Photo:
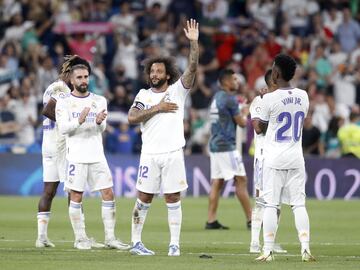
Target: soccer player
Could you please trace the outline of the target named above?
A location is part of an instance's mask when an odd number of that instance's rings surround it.
[[[132,245],[131,253],[135,255],[155,255],[153,251],[146,248],[141,241],[141,234],[148,210],[155,194],[160,193],[161,186],[168,209],[168,221],[170,232],[170,240],[168,256],[180,256],[180,247],[179,243],[182,219],[180,192],[187,189],[187,184],[184,161],[183,148],[185,144],[183,120],[184,116],[184,104],[193,84],[198,64],[199,53],[198,44],[199,29],[198,24],[195,20],[191,19],[184,30],[186,36],[190,43],[190,52],[188,66],[180,78],[176,68],[170,58],[158,57],[148,60],[145,65],[145,74],[151,87],[147,89],[141,89],[135,98],[134,102],[128,114],[129,124],[141,124],[142,140],[142,146],[136,187],[138,191],[138,197],[133,210],[132,219],[132,233],[131,237]]]
[[[71,92],[70,88],[66,85],[66,74],[63,69],[59,76],[59,79],[48,86],[43,95],[43,103],[44,109],[43,113],[45,116],[43,122],[43,134],[42,153],[44,189],[38,205],[37,221],[38,233],[38,237],[34,245],[39,248],[48,247],[56,247],[48,238],[47,233],[48,224],[50,220],[51,209],[51,205],[56,193],[59,182],[65,180],[66,170],[66,161],[65,154],[66,150],[65,143],[65,137],[59,134],[55,120],[55,104],[59,97],[67,95]],[[51,105],[45,106],[49,103],[53,103],[52,109],[50,109]]]
[[[228,227],[223,225],[217,221],[216,216],[220,193],[225,181],[230,179],[234,179],[235,189],[235,193],[243,208],[247,219],[247,225],[250,230],[251,223],[251,209],[248,191],[247,190],[247,178],[241,154],[236,148],[236,126],[245,127],[247,122],[248,111],[247,107],[240,111],[238,102],[236,95],[239,88],[239,81],[237,76],[232,69],[224,69],[219,76],[220,90],[216,93],[210,106],[211,133],[209,143],[210,151],[211,189],[209,196],[208,217],[208,221],[206,222],[205,229],[228,229]]]
[[[275,91],[264,95],[260,116],[261,123],[256,132],[265,134],[264,149],[264,154],[263,175],[266,175],[261,188],[265,205],[263,221],[263,233],[264,241],[263,254],[255,259],[258,261],[270,261],[274,260],[273,252],[276,233],[278,225],[277,218],[277,211],[281,203],[285,203],[291,206],[294,214],[296,227],[301,245],[301,249],[302,261],[306,262],[315,260],[311,254],[309,245],[310,235],[309,217],[305,205],[305,167],[302,146],[302,135],[303,123],[309,108],[309,99],[307,93],[302,89],[291,87],[289,81],[293,78],[296,68],[296,61],[288,55],[280,54],[275,57],[271,76],[272,80],[279,88]]]
[[[73,229],[75,237],[74,247],[78,249],[91,249],[92,245],[91,240],[87,238],[85,231],[85,223],[82,217],[82,201],[86,183],[91,191],[100,191],[102,198],[102,206],[101,211],[105,234],[105,246],[111,248],[124,250],[130,248],[115,237],[115,206],[112,177],[104,153],[102,139],[102,133],[105,129],[106,125],[107,107],[106,99],[98,95],[88,92],[89,75],[90,71],[87,63],[80,63],[71,66],[70,77],[70,82],[74,89],[71,94],[59,99],[56,104],[56,118],[61,134],[66,135],[66,157],[68,161],[67,174],[67,178],[65,182],[65,186],[70,192],[69,216]]]
[[[261,182],[263,177],[262,170],[263,158],[264,136],[262,133],[258,134],[254,131],[254,143],[255,147],[254,162],[254,175],[253,173],[254,184],[256,191],[255,206],[252,212],[251,235],[250,253],[261,253],[260,240],[259,240],[263,219],[263,214],[265,205],[260,193],[262,182]],[[260,123],[260,119],[262,96],[258,95],[252,102],[250,106],[250,113],[251,117],[252,125],[255,130],[259,128]],[[265,81],[267,85],[267,89],[264,89],[265,93],[274,91],[278,88],[276,84],[272,82],[271,78],[271,74],[272,70],[270,68],[265,74]],[[288,253],[278,244],[274,244],[274,253]],[[277,212],[278,216],[278,222],[280,215],[280,208]]]

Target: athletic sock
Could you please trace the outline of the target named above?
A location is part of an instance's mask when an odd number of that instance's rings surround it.
[[[272,207],[266,206],[264,211],[263,222],[263,231],[264,243],[264,247],[263,249],[265,254],[267,254],[273,251],[275,238],[277,229],[277,211],[276,207]]]
[[[145,203],[143,202],[139,199],[137,199],[135,203],[135,204],[132,215],[132,225],[131,242],[134,244],[138,242],[141,242],[141,236],[143,228],[143,226],[145,222],[148,210],[150,208],[151,204],[152,203]]]
[[[168,221],[170,232],[170,245],[175,245],[179,246],[179,242],[181,229],[182,219],[182,214],[181,201],[179,201],[175,203],[167,203],[168,213]]]
[[[38,235],[38,239],[46,239],[47,237],[47,230],[51,212],[38,212],[37,215],[37,221]]]
[[[115,239],[115,225],[116,221],[115,214],[116,212],[115,201],[102,201],[102,218],[104,226],[105,238],[105,240],[110,240]]]
[[[310,252],[309,246],[310,236],[310,227],[308,214],[306,209],[305,206],[299,206],[297,207],[293,207],[293,211],[294,215],[296,228],[298,232],[298,237],[301,244],[301,252],[302,254],[305,249]]]
[[[76,202],[70,201],[69,210],[69,215],[72,226],[74,232],[75,238],[75,240],[82,239],[87,237],[85,231],[85,225],[83,221],[82,214],[82,203],[78,203]]]

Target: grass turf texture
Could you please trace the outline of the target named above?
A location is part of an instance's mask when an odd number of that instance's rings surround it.
[[[283,206],[281,219],[277,239],[289,253],[285,255],[276,255],[276,261],[269,263],[253,262],[256,256],[248,253],[250,233],[246,228],[244,216],[239,204],[234,198],[221,199],[219,209],[219,220],[230,227],[229,231],[204,230],[207,213],[207,198],[183,198],[183,225],[181,239],[181,257],[167,257],[169,236],[167,220],[167,210],[162,198],[155,198],[147,217],[143,233],[143,241],[148,248],[156,252],[155,256],[143,257],[133,256],[127,252],[103,249],[94,249],[90,251],[81,251],[73,249],[73,234],[67,212],[66,198],[55,198],[49,228],[49,237],[57,245],[53,249],[36,249],[34,245],[37,233],[36,212],[39,197],[11,197],[1,196],[0,201],[0,269],[75,269],[79,270],[104,269],[209,269],[333,269],[360,269],[360,200],[352,201],[322,201],[308,200],[307,204],[311,225],[311,249],[318,262],[302,264],[292,212],[289,207]],[[88,235],[95,237],[100,242],[104,240],[99,198],[85,198],[84,205]],[[117,199],[117,236],[126,242],[130,242],[131,214],[135,199]],[[211,255],[212,259],[198,258],[203,254]]]

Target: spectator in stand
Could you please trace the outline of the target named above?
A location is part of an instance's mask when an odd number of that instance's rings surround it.
[[[359,110],[351,112],[350,117],[350,123],[343,126],[339,129],[337,135],[340,142],[342,155],[344,157],[355,157],[359,159],[360,159],[360,127],[359,123],[360,121],[360,117]]]
[[[138,126],[134,128],[130,127],[128,123],[121,123],[116,127],[108,126],[108,133],[105,140],[106,140],[105,146],[108,151],[112,153],[129,154],[134,153],[134,146],[138,135],[140,131]]]
[[[337,33],[337,37],[341,45],[342,50],[347,53],[351,53],[357,46],[357,45],[360,40],[360,26],[358,22],[352,19],[350,9],[348,8],[344,8],[343,11],[343,23],[339,25]]]
[[[281,31],[279,36],[277,36],[276,41],[284,50],[290,51],[293,49],[294,39],[294,35],[292,35],[290,29],[290,25],[287,23],[286,23],[281,26]]]
[[[275,21],[276,3],[273,2],[275,1],[267,0],[254,0],[250,1],[246,1],[248,6],[248,10],[253,17],[264,25],[265,27],[271,31],[275,30]]]
[[[16,142],[16,132],[18,132],[20,128],[16,121],[14,111],[15,101],[11,99],[7,92],[7,87],[2,86],[0,89],[0,143],[1,147],[0,148],[0,152],[7,151],[9,150],[7,145],[12,144]]]
[[[129,109],[132,103],[132,101],[133,97],[127,93],[126,88],[122,85],[117,85],[115,88],[113,97],[109,104],[109,111],[120,111],[126,113]]]
[[[278,54],[280,53],[282,48],[280,44],[276,41],[276,36],[275,32],[271,31],[268,34],[267,38],[264,44],[264,47],[267,51],[270,57],[273,58]]]
[[[42,100],[42,97],[47,87],[58,78],[58,73],[54,65],[53,61],[51,57],[47,55],[43,56],[40,61],[40,66],[36,73],[37,79],[37,90],[36,97],[37,95],[37,100]]]
[[[322,136],[320,146],[320,150],[321,156],[328,158],[339,158],[341,155],[340,142],[337,136],[338,131],[341,126],[343,125],[344,121],[344,119],[340,117],[335,116],[330,120],[329,125],[327,130]]]
[[[68,36],[67,39],[67,43],[71,51],[71,54],[76,55],[78,55],[86,60],[90,62],[93,62],[94,56],[97,49],[97,43],[95,38],[90,38],[92,39],[86,38],[86,37],[85,33],[79,33],[81,32],[77,33],[76,33],[72,36]]]
[[[302,136],[302,144],[304,155],[319,155],[320,151],[319,152],[320,144],[320,140],[321,134],[319,129],[312,124],[312,112],[309,112],[307,116],[304,121],[304,124]]]
[[[131,34],[131,36],[135,35],[136,37],[137,29],[136,17],[135,14],[131,11],[131,7],[129,2],[127,1],[122,1],[120,4],[120,12],[110,17],[110,22],[114,24],[114,29],[119,32]]]
[[[319,77],[318,81],[318,85],[321,87],[326,87],[330,79],[332,72],[332,68],[331,64],[324,54],[325,45],[321,44],[317,46],[314,58],[313,60],[310,60],[310,66],[314,68],[316,71]]]
[[[23,79],[21,87],[21,98],[17,101],[15,109],[15,114],[16,120],[20,127],[20,129],[17,133],[17,143],[23,146],[27,147],[35,142],[35,132],[34,127],[36,126],[38,117],[37,110],[37,105],[36,98],[31,92],[28,85],[31,83],[27,77]]]
[[[331,45],[331,49],[330,52],[328,56],[328,59],[332,66],[333,71],[334,70],[337,70],[340,65],[345,65],[348,59],[348,54],[347,54],[341,50],[340,42],[339,44],[335,39]]]
[[[343,20],[343,16],[342,12],[338,10],[334,4],[330,5],[329,9],[324,11],[323,14],[323,20],[325,29],[326,29],[330,32],[332,36],[335,36],[340,25],[342,24]]]

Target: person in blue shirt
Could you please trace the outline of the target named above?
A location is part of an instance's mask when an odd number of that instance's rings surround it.
[[[211,190],[209,196],[208,219],[204,229],[229,229],[229,227],[225,226],[218,222],[216,216],[220,193],[225,181],[234,179],[235,193],[243,207],[247,220],[247,228],[251,229],[251,209],[248,191],[247,190],[247,178],[241,154],[236,148],[236,126],[245,127],[247,122],[247,118],[249,111],[247,107],[240,109],[236,94],[239,88],[240,81],[234,71],[230,69],[226,69],[220,72],[219,78],[220,90],[214,96],[210,108],[211,133],[209,142],[210,152],[211,181]]]

